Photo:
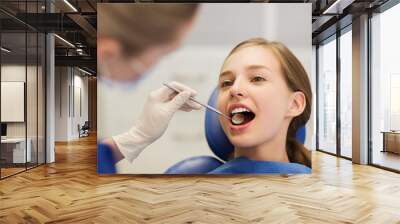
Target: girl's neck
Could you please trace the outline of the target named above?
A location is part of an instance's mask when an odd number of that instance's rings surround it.
[[[249,158],[247,159],[262,161],[272,161],[285,162],[289,162],[289,160],[286,149],[286,133],[280,134],[275,136],[271,139],[261,144],[254,147],[246,148],[235,147],[235,151],[234,157],[236,158],[242,156]]]

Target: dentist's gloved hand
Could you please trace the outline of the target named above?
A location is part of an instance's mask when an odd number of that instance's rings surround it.
[[[178,93],[164,86],[150,93],[148,97],[143,110],[139,118],[131,129],[127,132],[113,137],[113,139],[120,151],[127,160],[131,162],[141,153],[143,149],[160,137],[165,132],[172,117],[179,110],[188,111],[201,109],[200,105],[190,100],[189,97],[197,95],[196,91],[178,82],[172,82],[168,84],[182,92]]]

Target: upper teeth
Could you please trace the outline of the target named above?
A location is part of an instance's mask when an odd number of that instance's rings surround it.
[[[251,111],[246,108],[242,107],[237,107],[239,108],[234,108],[236,109],[232,110],[231,114],[239,113],[244,112],[249,112]]]

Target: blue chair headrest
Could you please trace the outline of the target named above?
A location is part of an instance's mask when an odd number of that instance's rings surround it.
[[[220,124],[219,119],[219,115],[211,111],[206,110],[205,123],[205,133],[208,144],[210,148],[217,157],[226,162],[234,149],[234,147],[229,140],[225,134]],[[211,107],[216,107],[217,103],[218,93],[218,88],[215,88],[212,93],[208,101],[208,105],[213,106]],[[304,144],[306,132],[304,125],[297,131],[296,136],[297,139],[300,143]]]

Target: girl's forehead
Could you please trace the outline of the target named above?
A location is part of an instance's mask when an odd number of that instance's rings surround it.
[[[228,57],[223,65],[223,70],[230,69],[234,70],[241,69],[250,65],[254,65],[255,64],[260,65],[264,65],[272,69],[276,69],[279,68],[279,62],[271,50],[266,47],[262,46],[247,46],[249,47],[244,47],[238,50]]]

